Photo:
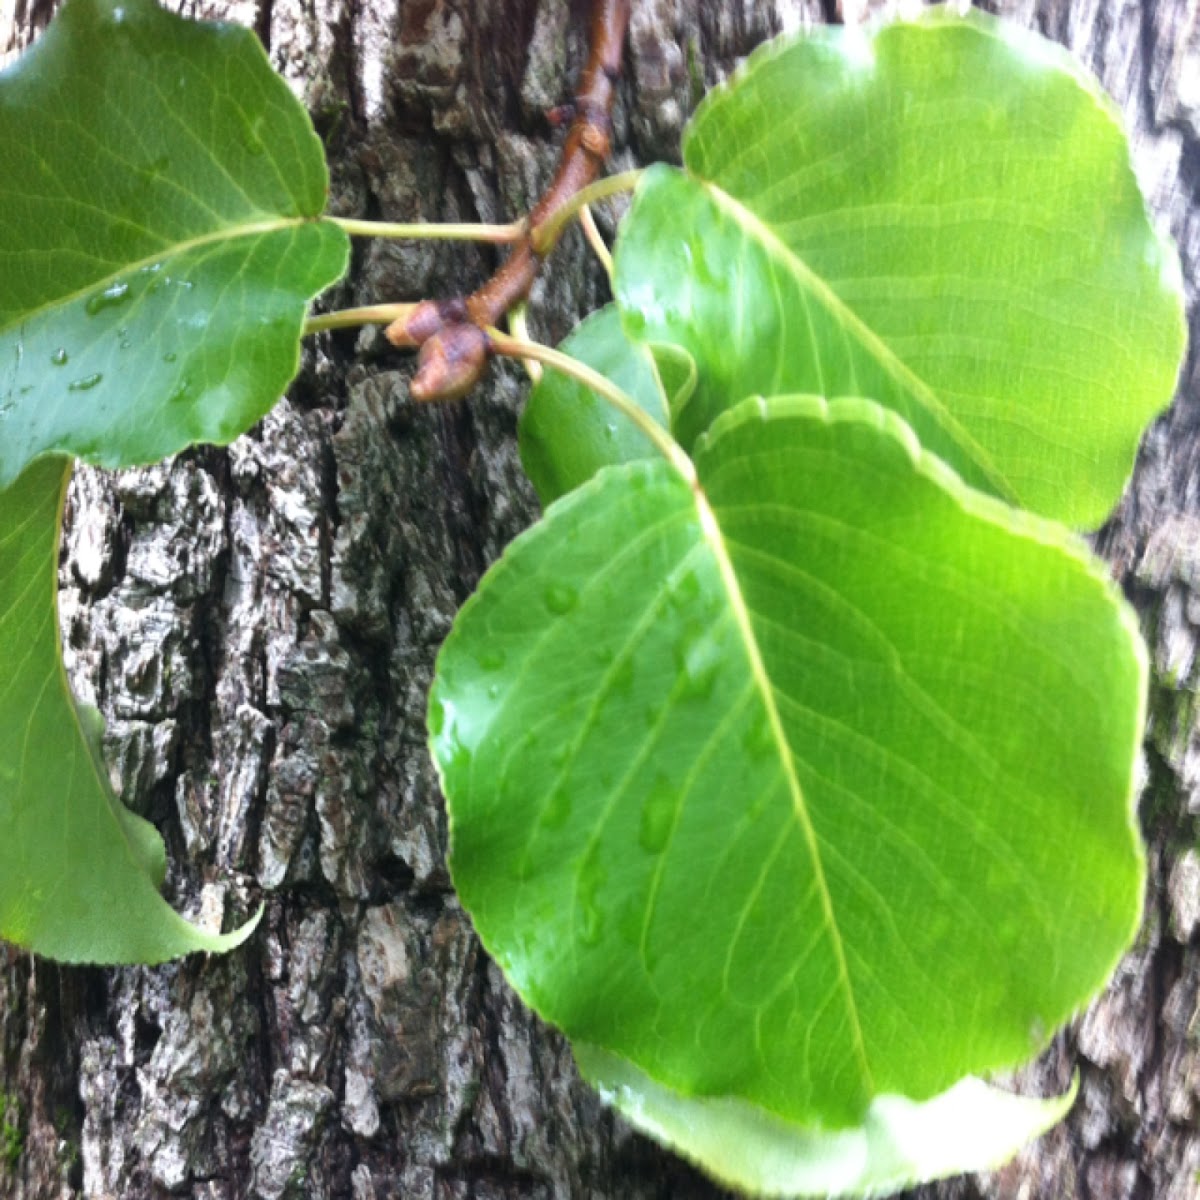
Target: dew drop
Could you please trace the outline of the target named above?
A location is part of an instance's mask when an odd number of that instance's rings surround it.
[[[581,865],[578,883],[578,893],[581,912],[581,938],[587,945],[594,945],[599,941],[603,926],[603,919],[598,902],[598,893],[605,880],[605,873],[593,854],[589,854]]]
[[[530,849],[526,848],[521,855],[516,864],[514,870],[514,876],[518,882],[523,883],[527,881],[532,876],[534,868],[532,855]]]
[[[187,401],[190,388],[190,380],[184,378],[177,386],[168,397],[168,403],[173,404],[181,404]]]
[[[553,615],[565,615],[575,608],[578,601],[578,592],[572,587],[565,584],[552,584],[546,591],[544,597],[546,606]]]
[[[615,441],[618,431],[618,426],[612,422],[607,422],[605,425],[605,436],[608,441]]]
[[[560,829],[564,826],[569,818],[571,810],[571,795],[566,787],[559,787],[551,795],[539,817],[539,822],[545,829],[553,831]]]
[[[598,907],[585,905],[582,910],[581,939],[586,945],[594,945],[598,943],[602,932],[602,919]]]
[[[669,602],[675,609],[682,609],[688,607],[699,597],[701,588],[700,579],[694,571],[689,571],[676,581],[669,594]]]
[[[69,361],[69,355],[65,348],[60,347],[52,354],[51,359],[52,364],[56,366],[61,366],[66,365]]]
[[[609,682],[609,691],[614,694],[626,694],[631,691],[634,677],[634,667],[633,658],[627,655],[618,664],[611,674]]]
[[[126,302],[130,297],[130,288],[128,282],[117,282],[90,297],[85,304],[85,311],[90,315],[96,315],[108,308],[116,307]]]
[[[711,694],[721,663],[721,646],[705,628],[695,625],[686,631],[680,642],[676,647],[675,656],[680,678],[679,689],[682,696],[688,698],[705,699]]]
[[[494,700],[498,699],[501,693],[501,686],[497,683],[492,683],[487,689],[487,695],[490,700]]]
[[[622,319],[630,336],[635,340],[645,330],[647,322],[644,314],[635,307],[631,307],[628,311],[622,310]]]
[[[751,758],[760,759],[765,757],[775,750],[775,737],[770,723],[765,715],[759,715],[749,727],[743,739],[742,745]]]
[[[255,157],[265,153],[266,147],[259,133],[261,127],[263,123],[263,118],[261,114],[250,120],[246,120],[242,126],[242,142],[248,152]]]
[[[639,843],[646,852],[659,855],[664,849],[669,839],[676,813],[676,795],[675,790],[665,776],[659,776],[647,794],[642,805],[639,833]]]
[[[167,351],[162,356],[162,361],[165,363],[174,363],[177,359],[177,354],[172,351]]]
[[[68,390],[72,392],[80,392],[89,390],[95,387],[102,382],[103,378],[102,373],[96,372],[80,378],[69,383]]]
[[[754,797],[746,813],[746,820],[752,824],[756,823],[762,816],[766,810],[771,797],[771,791],[766,788],[762,788]]]
[[[15,408],[15,404],[12,400],[7,400],[0,404],[0,420],[5,420],[13,410]]]

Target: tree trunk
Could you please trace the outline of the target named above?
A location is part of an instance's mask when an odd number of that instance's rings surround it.
[[[520,370],[502,364],[466,403],[421,409],[407,398],[412,363],[371,332],[328,334],[309,347],[291,396],[239,443],[113,477],[80,469],[72,490],[62,572],[62,622],[73,681],[109,718],[107,742],[124,797],[163,828],[173,862],[168,894],[188,914],[245,913],[265,898],[263,928],[240,952],[152,969],[65,969],[12,952],[0,961],[0,1199],[62,1197],[377,1198],[708,1197],[722,1194],[681,1162],[628,1131],[577,1078],[566,1045],[525,1010],[480,949],[447,880],[443,809],[425,747],[424,706],[434,652],[483,569],[537,511],[515,454],[514,427],[524,388]],[[1156,664],[1142,811],[1152,866],[1144,930],[1107,993],[1023,1078],[1030,1088],[1061,1089],[1078,1068],[1083,1088],[1070,1119],[1001,1173],[921,1189],[924,1200],[990,1197],[1186,1200],[1199,1195],[1200,732],[1193,697],[1200,606],[1200,371],[1192,353],[1175,408],[1147,436],[1134,484],[1098,543],[1139,607]],[[557,138],[544,113],[568,100],[584,51],[585,3],[555,0],[207,0],[184,9],[254,23],[277,65],[309,103],[332,160],[334,212],[396,220],[506,220],[527,210],[552,173]],[[1200,254],[1200,12],[1194,0],[1010,0],[990,6],[1067,44],[1117,98],[1133,133],[1141,182],[1179,243],[1192,280]],[[636,0],[618,109],[616,167],[676,155],[680,127],[700,92],[766,35],[833,15],[819,0]],[[456,293],[481,281],[494,261],[491,250],[391,243],[359,248],[335,306]],[[535,335],[554,342],[607,295],[602,276],[573,232],[534,291],[530,316]],[[10,45],[23,45],[50,15],[46,0],[17,0]],[[844,3],[846,20],[905,4]]]

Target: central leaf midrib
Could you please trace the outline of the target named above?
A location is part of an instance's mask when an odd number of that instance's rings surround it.
[[[279,218],[227,227],[172,244],[159,251],[123,265],[106,275],[91,281],[73,292],[51,298],[35,308],[20,312],[5,324],[0,324],[0,335],[56,309],[72,304],[123,279],[130,274],[171,258],[177,257],[220,242],[230,242],[312,224],[326,223],[323,215]]]
[[[769,256],[779,259],[785,267],[848,331],[897,383],[930,415],[987,479],[997,495],[1011,503],[1020,502],[1009,483],[987,452],[945,408],[932,386],[914,372],[875,330],[846,303],[825,279],[814,270],[774,232],[770,226],[742,201],[713,181],[690,175],[711,197],[714,203],[764,247]],[[864,397],[878,401],[881,397]]]
[[[812,863],[815,880],[839,973],[839,983],[844,995],[860,1070],[868,1090],[873,1092],[874,1084],[857,1004],[850,978],[846,951],[823,866],[816,830],[809,814],[791,750],[774,695],[774,688],[761,653],[748,609],[716,516],[697,478],[690,481],[702,535],[712,550],[730,605],[734,621],[746,653],[754,684],[761,698],[798,822]]]

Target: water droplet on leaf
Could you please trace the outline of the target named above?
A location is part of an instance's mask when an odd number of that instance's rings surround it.
[[[675,657],[680,676],[679,693],[686,698],[705,699],[711,694],[721,663],[721,646],[706,628],[693,624],[688,627],[676,648]]]
[[[69,361],[69,355],[65,348],[60,347],[52,354],[51,359],[52,364],[58,366],[66,365]]]
[[[761,714],[753,720],[743,739],[743,747],[752,758],[761,759],[772,753],[776,747],[774,733],[770,723],[765,714]]]
[[[242,128],[242,138],[245,148],[251,155],[258,156],[265,153],[266,147],[259,133],[264,120],[263,115],[259,114],[252,119],[244,122]]]
[[[604,868],[597,862],[594,851],[588,854],[579,869],[578,894],[580,907],[581,937],[586,944],[593,945],[598,942],[602,932],[603,920],[598,901],[598,893],[605,880]]]
[[[665,776],[659,776],[645,797],[642,807],[639,831],[639,842],[643,849],[652,854],[661,853],[668,842],[676,814],[676,792]]]
[[[551,831],[560,829],[564,826],[569,818],[571,809],[571,795],[566,787],[559,787],[551,795],[540,814],[539,821],[542,826]]]
[[[534,867],[532,855],[528,847],[526,848],[521,855],[516,864],[514,871],[514,876],[518,882],[524,883],[532,876]]]
[[[102,373],[96,372],[70,382],[67,389],[72,392],[80,392],[90,390],[102,382],[103,377]]]
[[[674,608],[682,609],[692,604],[699,596],[701,587],[698,575],[693,571],[688,571],[675,582],[669,594],[669,601]]]
[[[126,302],[130,297],[130,288],[128,283],[123,281],[112,284],[89,298],[85,304],[85,311],[90,315],[96,315],[106,309],[118,306]]]
[[[572,587],[565,584],[553,584],[546,590],[544,598],[546,606],[553,615],[564,615],[574,609],[578,601],[578,592]]]
[[[634,666],[632,657],[627,655],[617,665],[610,678],[609,691],[613,694],[626,694],[631,691],[634,677]]]

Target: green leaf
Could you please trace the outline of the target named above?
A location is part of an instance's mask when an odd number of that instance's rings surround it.
[[[197,441],[228,442],[268,411],[297,369],[299,336],[307,301],[343,273],[348,241],[340,229],[318,218],[326,202],[327,178],[323,152],[302,107],[272,70],[253,32],[228,24],[197,24],[164,12],[150,0],[70,0],[39,42],[0,77],[0,366],[0,488],[40,454],[63,451],[109,467],[155,460]]]
[[[871,1104],[860,1126],[838,1131],[801,1130],[733,1098],[686,1098],[667,1090],[620,1058],[590,1046],[575,1045],[575,1053],[582,1075],[637,1128],[712,1171],[726,1185],[757,1195],[879,1195],[955,1173],[998,1167],[1064,1116],[1075,1099],[1077,1083],[1063,1096],[1046,1100],[1017,1096],[968,1077],[936,1098],[918,1104],[901,1097],[878,1097]]]
[[[881,1095],[927,1101],[961,1080],[1024,1060],[1105,981],[1138,923],[1143,871],[1132,815],[1133,766],[1142,726],[1146,666],[1132,617],[1098,563],[1064,530],[967,489],[895,416],[866,401],[801,398],[749,401],[726,414],[697,446],[695,488],[660,460],[609,468],[550,508],[544,521],[513,544],[461,612],[439,658],[430,711],[431,746],[448,796],[453,880],[483,940],[524,999],[573,1038],[625,1058],[656,1082],[687,1097],[734,1097],[792,1124],[830,1129],[856,1127]]]
[[[586,481],[603,466],[649,457],[656,453],[646,436],[628,419],[583,384],[557,371],[546,371],[531,392],[519,424],[519,445],[523,465],[544,506]],[[559,349],[598,371],[629,395],[664,428],[668,422],[668,407],[663,384],[650,348],[630,342],[622,330],[617,309],[610,304],[582,321]]]
[[[851,28],[823,28],[804,40],[770,44],[700,106],[684,138],[686,174],[661,166],[646,173],[623,227],[616,254],[616,293],[631,337],[681,345],[696,359],[701,384],[676,423],[676,436],[689,447],[723,408],[746,395],[795,391],[871,397],[902,415],[926,447],[944,458],[972,485],[1078,527],[1095,526],[1110,512],[1130,471],[1141,430],[1170,400],[1185,340],[1178,259],[1151,229],[1112,106],[1057,47],[977,13],[964,22],[936,11],[913,23],[887,26],[872,34]]]
[[[56,605],[59,512],[70,467],[61,459],[43,457],[0,494],[0,660],[6,667],[0,682],[0,938],[65,962],[155,962],[197,950],[222,951],[235,947],[253,931],[256,919],[228,936],[208,933],[187,924],[156,892],[165,870],[165,850],[154,827],[122,806],[110,787],[95,745],[101,731],[98,714],[77,708],[70,693],[60,657]]]

